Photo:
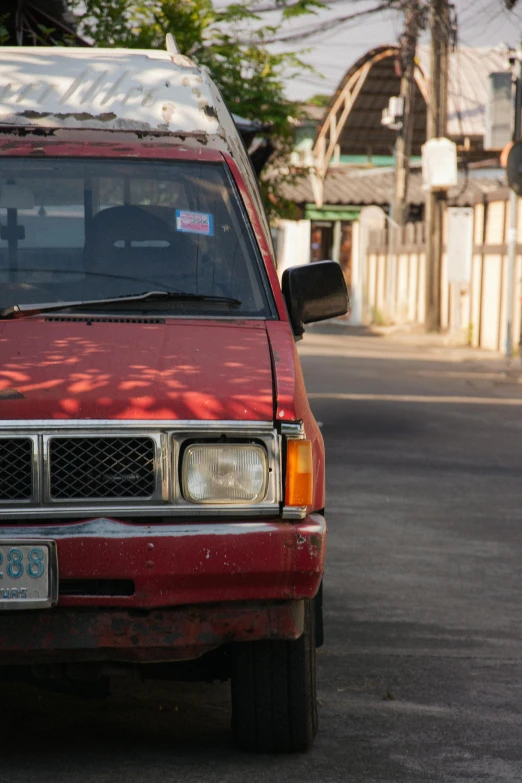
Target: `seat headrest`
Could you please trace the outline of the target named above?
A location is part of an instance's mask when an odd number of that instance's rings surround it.
[[[86,241],[86,249],[94,245],[113,246],[116,240],[134,240],[138,241],[153,240],[164,240],[172,238],[172,231],[165,221],[143,208],[130,205],[107,208],[97,213],[94,217],[87,232]]]

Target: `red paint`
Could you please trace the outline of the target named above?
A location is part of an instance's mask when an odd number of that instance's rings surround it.
[[[313,503],[307,511],[325,509],[325,479],[324,446],[322,435],[309,406],[303,375],[291,329],[287,321],[272,322],[266,321],[266,327],[271,349],[274,378],[276,421],[303,421],[306,437],[311,440],[315,474]]]
[[[37,139],[20,139],[15,136],[1,136],[0,141],[0,156],[7,156],[24,157],[33,155],[37,157],[58,157],[73,158],[78,157],[122,159],[129,158],[137,158],[167,160],[189,160],[213,162],[222,162],[223,157],[221,152],[208,146],[196,148],[188,145],[185,148],[180,140],[177,145],[165,143],[164,137],[152,142],[127,142],[79,141],[51,139],[47,138]],[[67,136],[66,131],[61,134]]]
[[[0,419],[182,419],[271,421],[273,417],[273,399],[271,362],[264,322],[248,321],[241,322],[168,320],[160,325],[118,323],[46,321],[41,316],[0,322],[0,390],[16,389],[24,398],[0,399]]]
[[[251,194],[236,162],[228,155],[224,154],[223,156],[231,171],[242,198],[259,246],[263,259],[274,297],[279,317],[283,321],[288,322],[288,319],[286,307],[277,275],[272,249],[268,244]]]
[[[68,419],[167,420],[302,421],[313,448],[315,479],[314,500],[308,511],[324,509],[324,448],[321,435],[308,404],[304,382],[276,271],[272,249],[265,234],[253,190],[234,159],[213,142],[207,145],[197,138],[163,137],[138,141],[134,134],[92,134],[58,131],[54,136],[28,139],[12,135],[0,136],[0,156],[82,157],[128,159],[226,161],[248,213],[275,300],[280,321],[228,321],[165,319],[164,325],[47,320],[42,316],[0,322],[0,390],[12,390],[14,394],[0,400],[0,420]],[[11,663],[52,660],[115,660],[148,661],[196,657],[226,641],[268,638],[296,638],[302,630],[295,625],[295,600],[315,597],[323,574],[326,540],[324,519],[315,513],[301,522],[269,521],[232,522],[216,523],[187,522],[150,524],[145,532],[135,524],[114,520],[110,536],[99,521],[100,535],[87,535],[80,523],[40,523],[37,535],[56,538],[61,580],[82,579],[133,580],[135,593],[127,597],[60,597],[58,609],[36,612],[4,613],[0,630],[0,662]],[[22,523],[19,528],[27,536],[36,530]],[[114,525],[121,526],[121,535],[114,537]]]
[[[294,523],[280,521],[230,523],[230,534],[216,534],[211,523],[180,523],[169,525],[170,535],[165,535],[161,525],[150,527],[147,535],[136,535],[135,525],[121,522],[121,537],[81,535],[81,523],[71,523],[62,527],[60,535],[55,531],[49,535],[57,541],[60,579],[111,579],[134,580],[135,595],[127,597],[60,597],[59,606],[113,606],[153,609],[161,607],[229,601],[300,599],[315,596],[324,567],[324,547],[326,535],[323,518],[316,516]],[[309,542],[322,541],[318,553]],[[31,536],[31,528],[24,527],[24,536]],[[39,525],[40,536],[44,527]]]

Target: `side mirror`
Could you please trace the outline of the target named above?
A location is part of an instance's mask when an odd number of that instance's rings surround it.
[[[508,155],[506,168],[509,185],[519,197],[522,193],[522,142],[515,142],[511,147]]]
[[[284,272],[282,280],[282,288],[293,329],[295,335],[299,337],[304,333],[304,324],[323,320],[346,314],[349,306],[349,301],[347,289],[340,265],[333,261],[322,261],[289,268]]]

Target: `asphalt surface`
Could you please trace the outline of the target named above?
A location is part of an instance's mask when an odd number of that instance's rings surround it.
[[[303,757],[258,757],[236,752],[230,740],[228,685],[116,682],[111,698],[84,700],[13,684],[2,684],[0,707],[0,780],[11,783],[185,781],[322,781],[390,782],[471,781],[520,782],[522,778],[522,512],[522,388],[518,371],[505,371],[503,363],[421,341],[349,335],[333,328],[309,333],[300,347],[308,391],[327,443],[329,547],[325,582],[326,644],[318,653],[320,732],[313,749]]]

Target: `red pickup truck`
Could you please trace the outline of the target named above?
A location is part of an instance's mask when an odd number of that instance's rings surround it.
[[[309,407],[295,345],[306,323],[341,314],[347,310],[347,294],[339,265],[329,261],[286,270],[281,288],[276,274],[270,232],[248,156],[222,98],[207,74],[178,53],[114,50],[3,48],[0,66],[0,614],[0,666],[22,668],[37,682],[56,677],[75,683],[139,671],[143,677],[231,679],[234,736],[240,748],[282,752],[308,749],[317,731],[315,649],[321,635],[321,589],[326,539],[323,439]]]

